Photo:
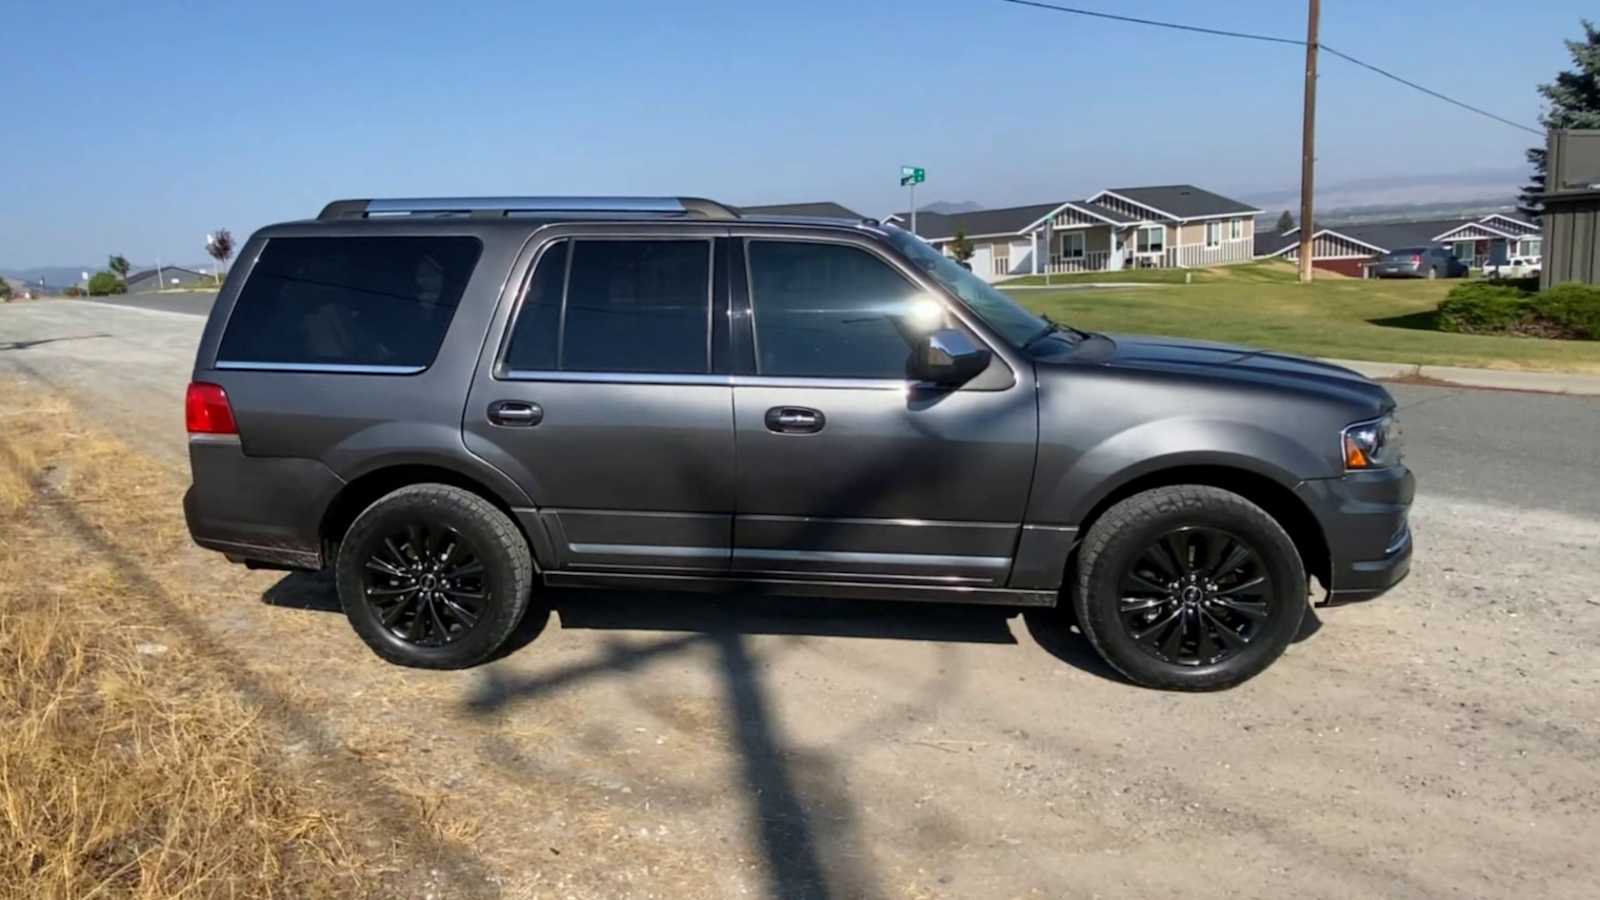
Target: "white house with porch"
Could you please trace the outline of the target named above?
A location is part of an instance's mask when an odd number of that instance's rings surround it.
[[[1029,274],[1057,274],[1143,268],[1195,268],[1247,262],[1253,258],[1254,219],[1262,210],[1190,185],[1106,189],[1086,199],[951,214],[917,213],[917,234],[950,256],[956,236],[963,235],[974,247],[970,265],[973,272],[992,282]],[[909,213],[898,213],[888,219],[909,228]]]

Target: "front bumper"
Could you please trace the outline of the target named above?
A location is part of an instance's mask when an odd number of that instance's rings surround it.
[[[1317,518],[1329,548],[1328,605],[1374,599],[1408,576],[1414,545],[1407,515],[1415,493],[1415,477],[1403,465],[1385,469],[1349,473],[1342,477],[1302,482],[1295,490]]]

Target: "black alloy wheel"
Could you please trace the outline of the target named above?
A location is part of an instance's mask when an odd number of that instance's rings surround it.
[[[1167,533],[1134,557],[1122,576],[1118,612],[1123,629],[1142,650],[1161,661],[1188,666],[1212,665],[1244,650],[1257,635],[1270,614],[1274,585],[1269,571],[1256,549],[1239,537],[1212,527],[1183,527]]]
[[[392,526],[380,541],[375,542],[363,563],[363,595],[376,618],[391,635],[406,643],[422,647],[440,647],[463,638],[479,624],[487,604],[492,602],[479,552],[456,528],[436,523],[413,521]]]

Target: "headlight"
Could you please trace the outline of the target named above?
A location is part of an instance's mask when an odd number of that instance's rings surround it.
[[[1358,470],[1382,468],[1394,465],[1400,461],[1401,450],[1400,429],[1393,413],[1379,419],[1350,425],[1343,432],[1341,439],[1346,470]]]

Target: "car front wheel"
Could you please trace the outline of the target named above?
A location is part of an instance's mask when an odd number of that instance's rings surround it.
[[[463,668],[489,660],[511,634],[528,608],[533,574],[531,554],[525,539],[505,513],[475,493],[444,484],[418,484],[399,489],[379,499],[357,517],[341,541],[335,569],[341,605],[355,631],[380,657],[400,665],[437,669]]]
[[[1154,489],[1129,497],[1107,510],[1089,530],[1080,549],[1073,603],[1081,630],[1109,664],[1135,683],[1156,688],[1197,691],[1230,688],[1256,675],[1278,658],[1297,634],[1308,605],[1308,581],[1300,556],[1289,535],[1267,512],[1238,494],[1209,486],[1181,485]]]

